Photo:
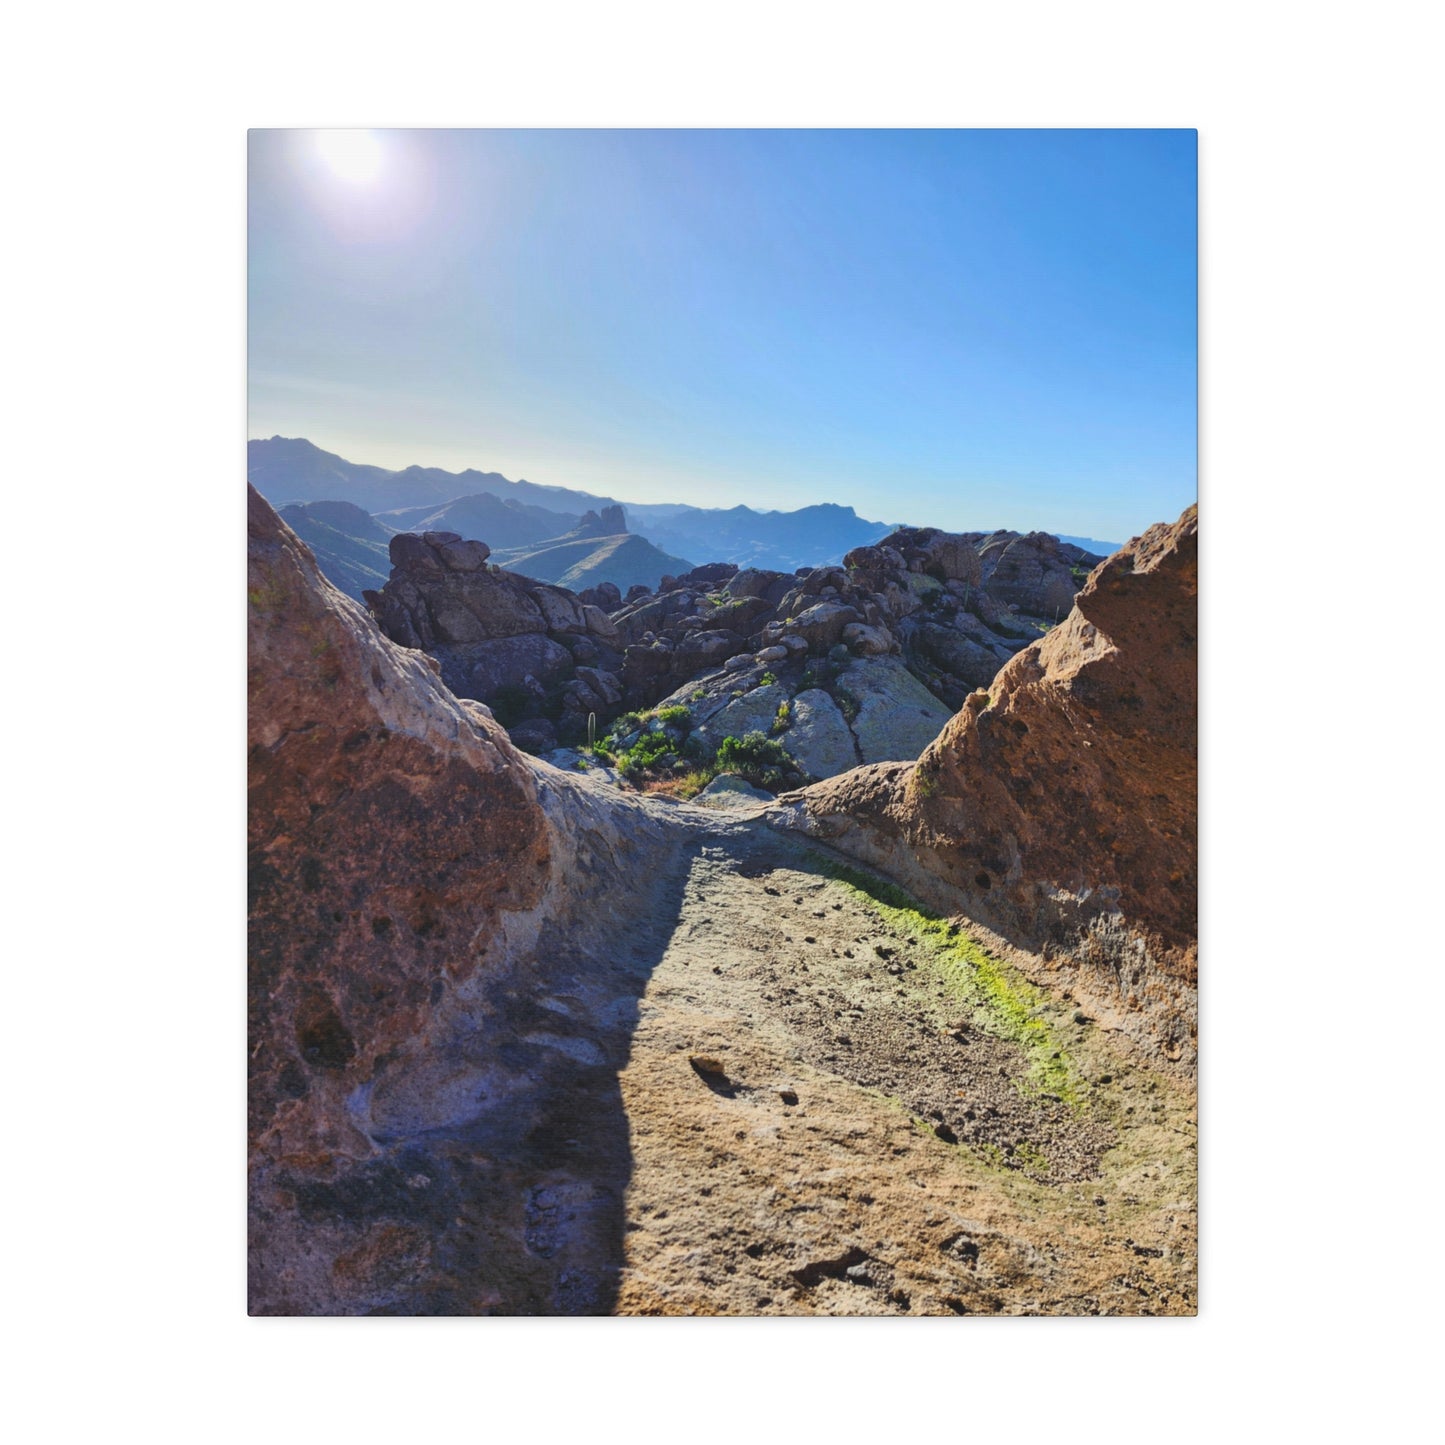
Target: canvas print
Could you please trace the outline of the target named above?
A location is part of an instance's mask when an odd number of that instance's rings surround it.
[[[254,1315],[1186,1316],[1196,1311],[1197,811],[1196,133],[1189,131],[671,131],[256,130],[249,138],[248,743],[248,1306]]]

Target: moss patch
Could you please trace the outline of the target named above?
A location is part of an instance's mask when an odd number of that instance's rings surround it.
[[[1048,1021],[1047,995],[952,922],[923,907],[904,890],[861,869],[817,855],[816,871],[867,897],[880,918],[894,930],[919,939],[922,955],[929,959],[951,996],[969,1010],[974,1027],[1019,1045],[1027,1057],[1026,1086],[1032,1092],[1054,1095],[1073,1108],[1081,1106],[1087,1087]]]

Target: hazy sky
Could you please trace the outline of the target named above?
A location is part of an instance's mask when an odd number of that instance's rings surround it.
[[[303,436],[354,461],[477,468],[639,500],[790,508],[824,500],[846,503],[868,518],[961,528],[1036,528],[1121,541],[1155,521],[1172,519],[1196,497],[1196,141],[1195,132],[253,131],[250,150],[250,435]]]

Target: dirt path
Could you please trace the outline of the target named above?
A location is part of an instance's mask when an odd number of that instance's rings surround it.
[[[673,816],[696,829],[672,934],[645,984],[620,1088],[632,1151],[616,1312],[698,1314],[1192,1313],[1195,1298],[1194,1103],[1191,1083],[1150,1069],[1064,1000],[1050,1000],[948,923],[911,912],[897,896],[751,817],[709,816],[689,807]]]
[[[1190,1313],[1194,1299],[1194,1113],[1191,1081],[1127,1056],[1125,1044],[1064,1000],[1046,997],[949,921],[919,915],[902,896],[752,813],[730,814],[652,800],[610,831],[578,796],[567,803],[576,909],[543,928],[509,968],[477,972],[433,1018],[428,1037],[348,1099],[349,1128],[369,1140],[370,1152],[279,1164],[254,1187],[252,1263],[257,1313],[513,1314],[739,1314]]]

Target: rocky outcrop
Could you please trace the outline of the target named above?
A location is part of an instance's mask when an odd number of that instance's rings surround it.
[[[1157,1041],[1170,1059],[1192,1057],[1197,913],[1196,750],[1197,508],[1190,508],[1175,524],[1154,526],[1094,571],[1063,624],[1008,662],[987,691],[976,692],[916,763],[864,768],[789,797],[777,821],[812,834],[882,869],[936,907],[967,914],[1071,976],[1075,990],[1127,1029]]]
[[[487,545],[441,532],[397,535],[390,540],[392,575],[381,592],[367,592],[364,597],[385,634],[404,646],[424,649],[439,662],[442,678],[457,696],[485,701],[497,707],[503,721],[535,741],[562,733],[574,739],[585,731],[588,713],[614,711],[621,698],[621,685],[594,686],[598,667],[612,677],[622,670],[615,625],[601,608],[583,603],[575,593],[490,566]],[[587,668],[594,668],[594,685],[585,681]]]
[[[601,929],[613,936],[640,903],[630,870],[661,876],[659,826],[624,796],[606,806],[563,775],[527,764],[483,706],[451,695],[424,653],[392,645],[359,607],[322,578],[309,551],[253,490],[249,514],[250,1211],[252,1311],[264,1313],[485,1312],[505,1299],[508,1312],[605,1309],[610,1285],[602,1278],[568,1279],[568,1249],[541,1254],[524,1249],[527,1202],[549,1187],[600,1201],[574,1234],[595,1257],[598,1231],[612,1230],[617,1181],[579,1174],[586,1150],[562,1166],[516,1150],[554,1090],[592,1112],[601,1133],[624,1127],[593,1064],[625,1053],[618,1019],[588,1017],[585,982],[568,984],[570,1016],[548,1016],[535,994],[560,985],[548,973],[584,971]],[[494,1190],[485,1249],[455,1222]]]
[[[855,757],[865,762],[914,758],[973,689],[990,683],[998,669],[1048,623],[1020,606],[1044,608],[1066,584],[1069,597],[1088,555],[1042,534],[949,534],[936,529],[903,528],[877,544],[856,549],[841,564],[787,573],[715,563],[661,578],[657,591],[605,583],[576,593],[498,568],[482,543],[465,543],[448,532],[393,537],[393,574],[384,589],[366,596],[383,630],[396,641],[425,649],[441,662],[443,678],[456,693],[488,702],[529,751],[583,740],[591,716],[600,733],[624,711],[690,702],[699,689],[710,702],[733,701],[767,671],[783,690],[783,701],[820,686],[846,715]],[[829,720],[830,746],[815,745],[807,726],[798,744],[815,765],[849,756]],[[753,712],[751,703],[733,709],[721,726]],[[856,697],[838,678],[853,665]],[[617,518],[593,515],[584,522],[595,530]],[[710,723],[698,733],[702,743],[717,729]],[[1008,598],[989,590],[995,575]]]

